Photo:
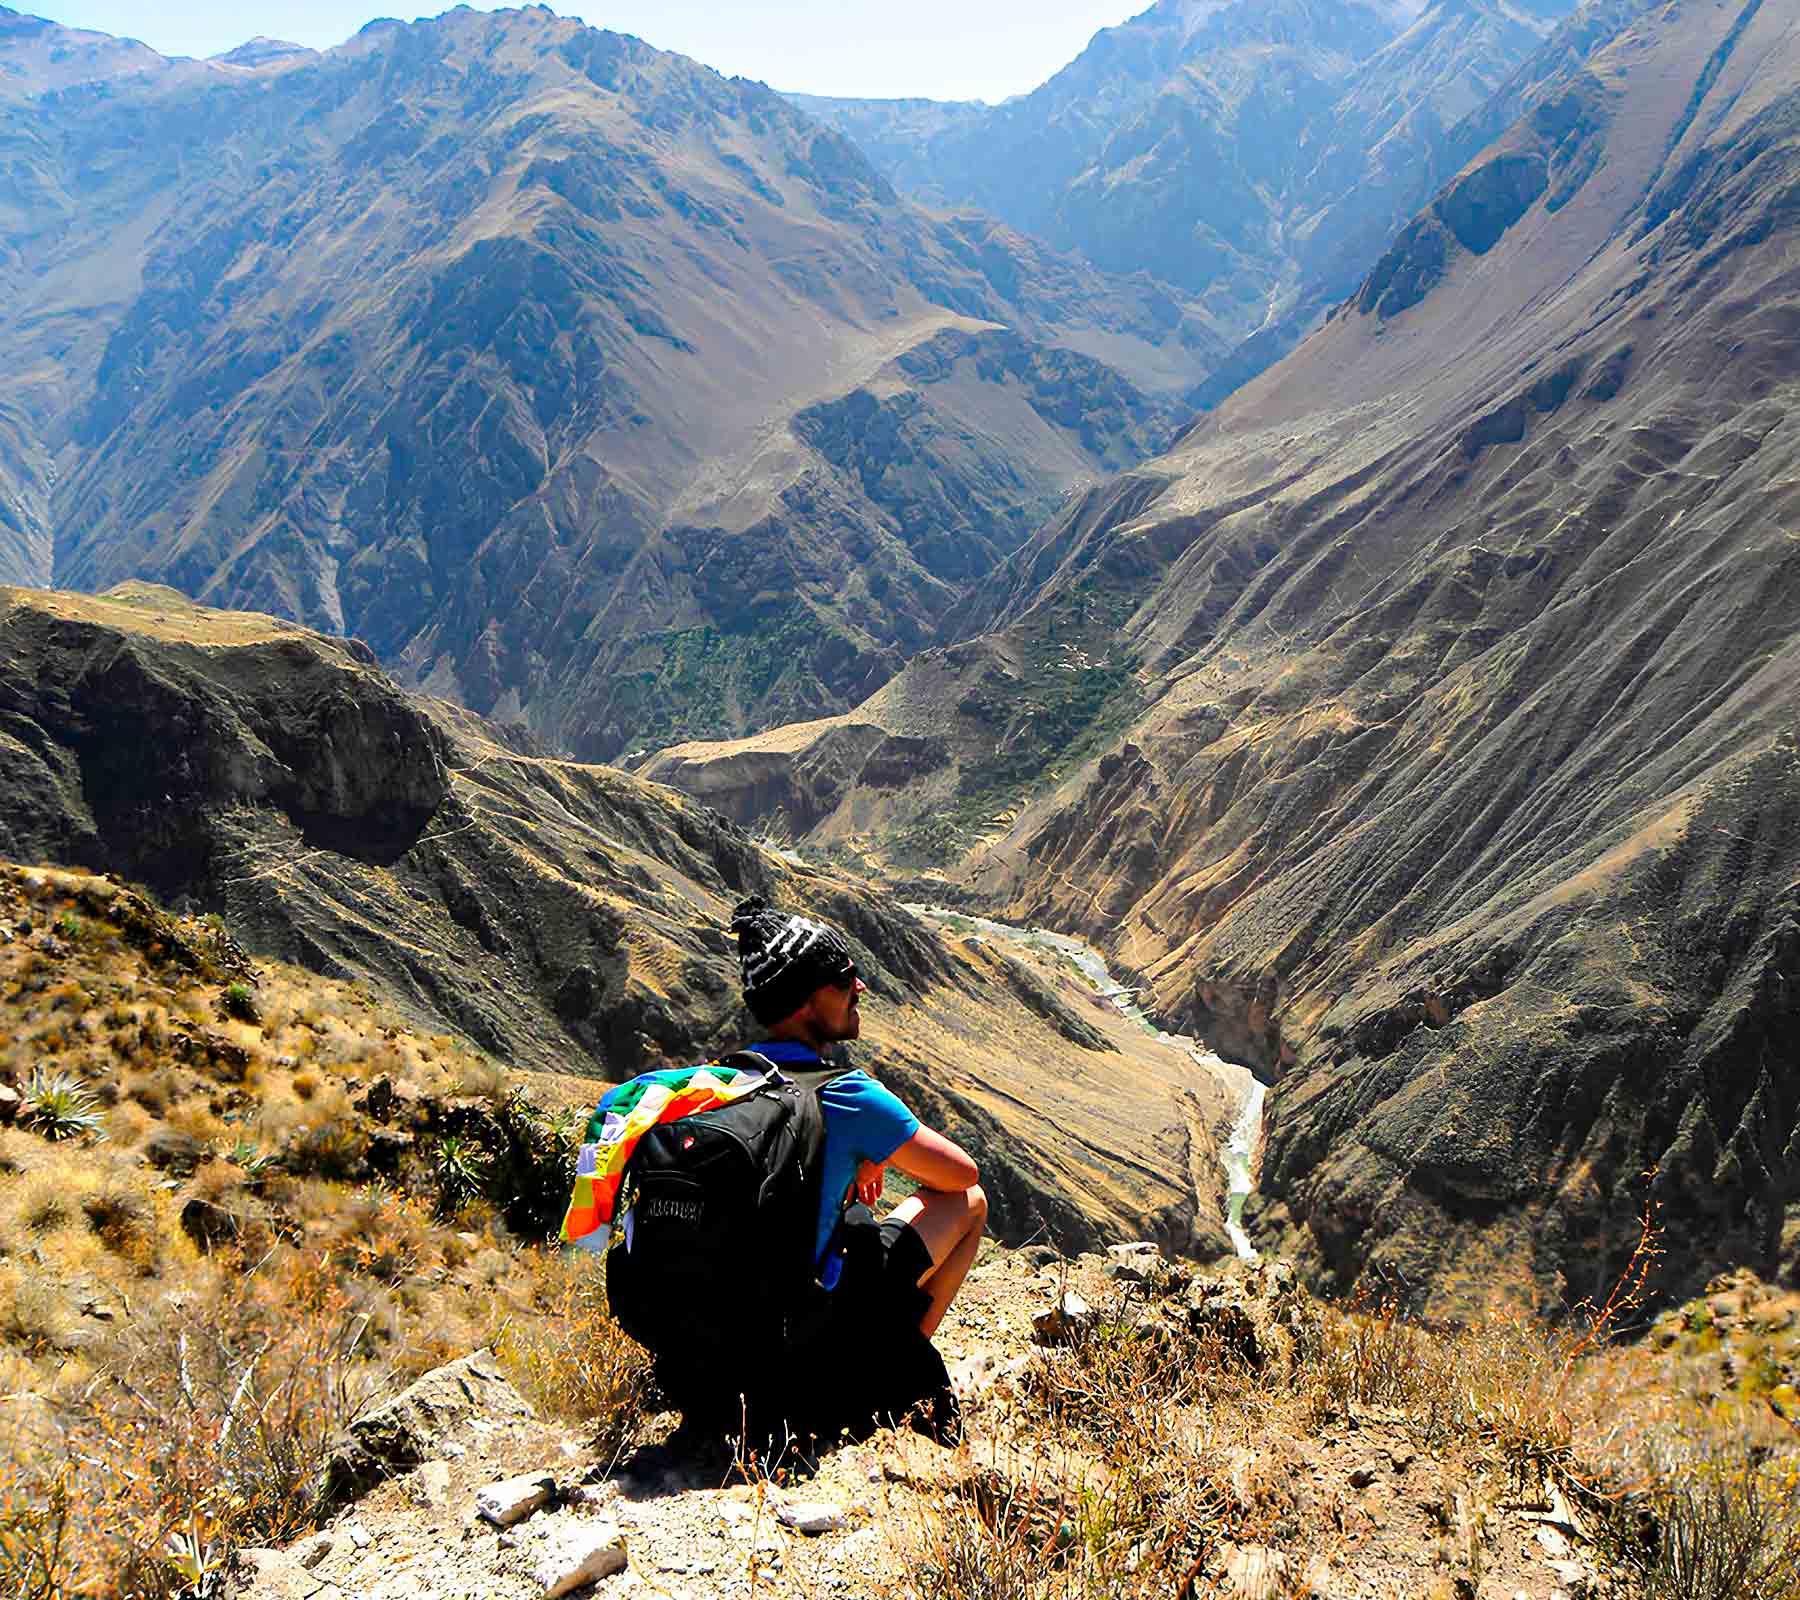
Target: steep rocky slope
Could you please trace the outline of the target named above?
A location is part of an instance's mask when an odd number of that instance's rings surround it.
[[[1222,343],[1180,298],[1146,279],[1114,280],[981,218],[938,222],[900,198],[851,145],[766,90],[538,9],[492,14],[462,10],[409,26],[383,20],[326,54],[261,50],[196,64],[0,12],[0,352],[17,378],[0,414],[0,577],[94,588],[137,577],[363,638],[404,677],[595,757],[679,733],[720,734],[853,704],[893,672],[963,591],[1075,488],[1166,446],[1179,415],[1170,400],[1210,369]]]
[[[1107,1226],[1150,1230],[1184,1252],[1224,1252],[1215,1134],[1236,1115],[1223,1086],[1179,1051],[1156,1051],[1069,975],[1034,974],[993,949],[940,936],[862,884],[791,865],[685,798],[614,771],[521,754],[466,711],[405,696],[363,650],[261,615],[208,611],[167,590],[131,585],[106,597],[0,589],[0,856],[117,872],[192,910],[216,911],[249,948],[334,977],[359,979],[409,1013],[523,1069],[615,1080],[651,1066],[699,1059],[749,1036],[727,924],[733,902],[750,891],[817,910],[850,933],[873,990],[866,1009],[865,1059],[978,1153],[1003,1232],[1090,1241]]]
[[[1147,978],[1163,1010],[1273,1078],[1262,1167],[1262,1231],[1340,1284],[1372,1269],[1421,1297],[1464,1298],[1515,1274],[1552,1298],[1593,1291],[1629,1245],[1648,1170],[1685,1286],[1719,1265],[1800,1260],[1799,1085],[1791,1067],[1800,940],[1800,746],[1796,745],[1796,368],[1795,192],[1800,176],[1800,31],[1786,7],[1649,5],[1618,32],[1619,7],[1595,8],[1597,53],[1562,70],[1404,232],[1359,292],[1307,343],[1154,461],[1051,522],[971,604],[971,623],[999,630],[924,660],[856,715],[898,739],[936,712],[940,729],[999,697],[982,680],[1022,682],[1029,639],[1081,636],[1097,610],[1114,616],[1112,662],[1129,667],[1129,731],[1027,806],[976,812],[987,833],[959,870],[1014,916],[1082,930]],[[856,833],[859,806],[891,827],[986,792],[954,754],[943,771],[863,783],[851,769],[814,832]],[[1032,718],[1000,724],[1021,773],[1054,773]]]
[[[1465,143],[1459,128],[1541,43],[1570,0],[1323,0],[1160,0],[1139,17],[1099,33],[1081,56],[1036,91],[996,106],[795,98],[849,135],[902,189],[940,204],[975,205],[1115,271],[1142,267],[1200,297],[1219,323],[1248,345],[1196,398],[1211,404],[1287,350],[1327,306],[1353,289],[1394,232],[1485,139]]]

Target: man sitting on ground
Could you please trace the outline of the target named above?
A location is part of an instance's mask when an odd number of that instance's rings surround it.
[[[974,1262],[985,1230],[987,1203],[975,1162],[955,1142],[922,1125],[910,1109],[863,1070],[853,1070],[827,1081],[818,1092],[824,1125],[822,1193],[813,1256],[840,1306],[834,1326],[850,1316],[878,1335],[887,1318],[905,1319],[927,1340],[936,1330]],[[772,909],[758,897],[740,904],[730,926],[738,939],[745,1003],[769,1036],[754,1050],[777,1065],[800,1071],[821,1070],[823,1050],[860,1036],[859,1000],[866,989],[844,937],[824,923]],[[879,1201],[889,1165],[915,1180],[920,1188],[878,1223],[868,1209]]]

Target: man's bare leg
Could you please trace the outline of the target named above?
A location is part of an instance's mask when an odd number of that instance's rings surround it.
[[[930,1254],[933,1266],[919,1278],[919,1286],[931,1296],[930,1304],[921,1317],[920,1330],[928,1338],[935,1333],[976,1258],[985,1229],[988,1208],[985,1193],[978,1184],[964,1190],[950,1192],[922,1189],[901,1203],[886,1219],[908,1222],[920,1236]]]

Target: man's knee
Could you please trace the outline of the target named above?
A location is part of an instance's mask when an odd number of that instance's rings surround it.
[[[979,1234],[985,1231],[988,1214],[988,1201],[984,1190],[978,1182],[970,1187],[964,1194],[970,1217],[970,1230]]]

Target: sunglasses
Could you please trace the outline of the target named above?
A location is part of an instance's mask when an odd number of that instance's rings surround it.
[[[845,992],[853,992],[860,975],[855,964],[851,963],[844,972],[833,978],[827,980],[827,985]]]

